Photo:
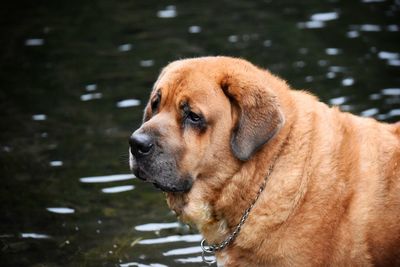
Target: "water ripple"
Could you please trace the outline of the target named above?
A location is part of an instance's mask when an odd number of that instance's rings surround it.
[[[141,244],[151,245],[154,244],[162,244],[174,242],[199,242],[202,240],[202,236],[198,234],[194,234],[196,235],[176,235],[159,238],[151,239],[144,239],[139,241],[138,243]]]
[[[345,103],[348,99],[348,97],[344,96],[340,96],[342,97],[338,97],[330,99],[329,102],[332,105],[341,105]]]
[[[339,14],[336,12],[327,12],[323,13],[318,13],[311,15],[310,19],[313,21],[328,21],[335,20],[339,18]]]
[[[392,96],[400,96],[400,88],[384,88],[386,89],[382,89],[382,93],[383,95]]]
[[[166,252],[163,253],[164,256],[170,256],[185,255],[190,254],[201,253],[202,251],[201,247],[199,246],[195,246],[193,247],[189,247],[177,249],[170,250]]]
[[[203,262],[203,260],[201,256],[196,256],[198,257],[192,257],[180,259],[176,259],[175,261],[181,263],[199,263]],[[206,260],[215,260],[215,257],[213,256],[205,256]]]
[[[44,39],[36,38],[33,38],[25,40],[25,45],[28,46],[42,46],[44,43]]]
[[[200,26],[194,25],[192,26],[190,26],[188,30],[190,34],[191,33],[194,34],[199,33],[203,30],[202,29]]]
[[[176,7],[173,5],[169,5],[163,10],[159,10],[157,13],[157,17],[162,18],[173,18],[177,16],[177,14]]]
[[[322,21],[309,21],[307,22],[299,22],[297,25],[298,28],[302,29],[306,28],[307,29],[317,29],[325,27],[325,23]]]
[[[151,223],[140,225],[135,226],[135,230],[140,231],[159,231],[163,229],[170,229],[177,228],[181,225],[179,224],[181,223],[175,222],[171,223]]]
[[[75,210],[70,208],[64,207],[48,207],[50,208],[45,208],[50,212],[60,214],[71,214],[75,212]]]
[[[97,85],[95,84],[89,84],[85,86],[86,91],[90,91],[88,92],[92,91],[95,91],[97,89]]]
[[[90,93],[88,94],[84,94],[80,96],[81,101],[87,101],[91,100],[98,99],[102,98],[102,93]]]
[[[117,193],[129,191],[133,190],[135,187],[132,185],[126,185],[124,186],[119,186],[104,188],[100,190],[104,193]]]
[[[375,108],[370,108],[372,109],[368,109],[361,112],[360,115],[364,117],[372,117],[378,114],[379,113],[379,109]]]
[[[124,108],[138,106],[141,104],[140,100],[134,99],[128,99],[124,100],[117,102],[117,107],[120,108]]]
[[[47,119],[47,116],[44,114],[36,114],[32,116],[32,120],[39,121],[43,121]]]
[[[21,237],[24,238],[41,239],[49,239],[52,237],[50,236],[45,234],[31,233],[21,233]]]
[[[103,183],[110,182],[121,181],[133,179],[136,177],[132,174],[117,174],[115,175],[99,176],[83,177],[78,180],[83,183]]]
[[[49,164],[51,167],[59,167],[63,166],[63,162],[59,160],[53,160],[55,161],[50,161]]]
[[[127,52],[131,50],[133,46],[131,45],[133,44],[123,44],[119,46],[118,49],[120,52]]]
[[[370,32],[377,32],[381,31],[381,27],[380,25],[370,24],[363,24],[365,25],[360,25],[360,29],[361,31]]]
[[[145,264],[138,263],[134,262],[129,262],[131,263],[127,263],[119,264],[120,267],[129,267],[133,266],[140,267],[167,267],[169,266],[157,263],[150,263],[149,265]]]

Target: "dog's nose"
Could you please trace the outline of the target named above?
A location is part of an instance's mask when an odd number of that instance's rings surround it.
[[[145,156],[151,153],[154,147],[153,138],[149,135],[148,134],[136,133],[137,134],[132,134],[129,140],[130,148],[131,148],[131,152],[135,157]]]

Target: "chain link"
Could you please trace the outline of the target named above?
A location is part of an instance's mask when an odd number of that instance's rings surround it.
[[[203,251],[203,259],[207,264],[204,257],[204,253],[213,254],[216,252],[221,250],[228,246],[236,237],[237,236],[248,217],[250,212],[259,198],[261,194],[265,188],[269,177],[271,174],[274,167],[276,161],[280,153],[279,152],[275,158],[274,158],[273,162],[270,166],[266,175],[258,191],[256,196],[253,200],[250,205],[244,212],[240,220],[238,225],[235,228],[233,232],[224,239],[221,243],[217,244],[205,245],[206,241],[204,238],[201,242],[201,247]]]

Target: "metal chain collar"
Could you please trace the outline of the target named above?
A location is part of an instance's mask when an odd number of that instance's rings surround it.
[[[211,256],[216,254],[214,253],[223,249],[229,245],[237,236],[248,217],[250,212],[259,198],[266,186],[267,181],[270,176],[275,165],[277,159],[280,154],[279,151],[269,168],[267,173],[258,191],[256,196],[249,206],[244,212],[238,224],[233,232],[229,235],[219,244],[215,244],[207,245],[205,239],[202,239],[200,244],[202,251],[202,258],[204,262],[210,265],[217,261],[214,259],[206,259],[206,254]]]

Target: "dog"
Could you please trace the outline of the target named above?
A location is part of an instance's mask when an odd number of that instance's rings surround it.
[[[341,111],[336,107],[329,107],[308,92],[291,89],[285,81],[242,59],[226,57],[203,57],[176,61],[165,67],[156,81],[144,113],[143,125],[130,136],[130,168],[137,177],[153,184],[165,192],[168,205],[182,221],[195,226],[205,238],[204,251],[215,252],[218,266],[234,267],[239,266],[400,266],[400,125],[378,122],[371,118],[363,118]]]

